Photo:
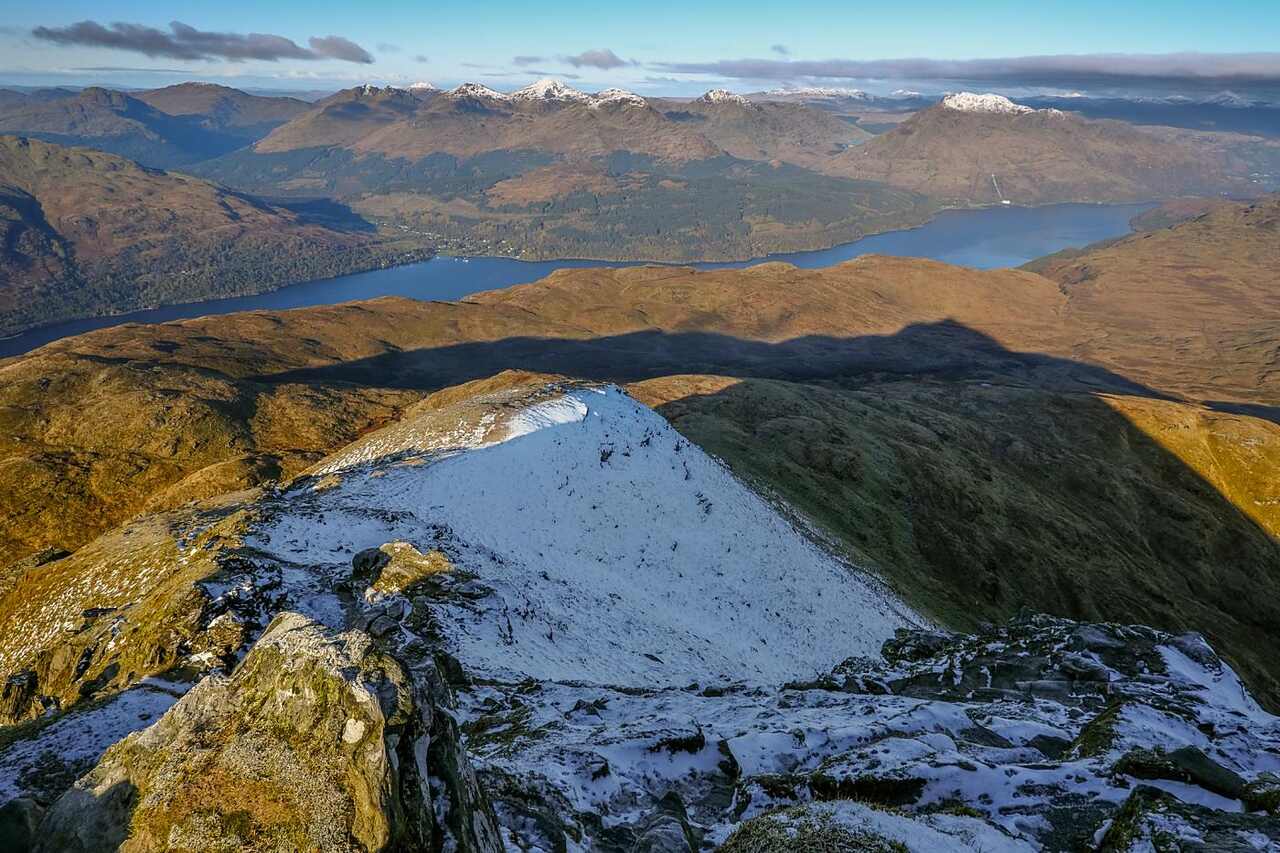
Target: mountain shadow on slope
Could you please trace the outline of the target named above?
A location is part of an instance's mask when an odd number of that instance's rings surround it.
[[[719,333],[646,331],[584,339],[516,337],[422,349],[395,349],[369,358],[254,377],[262,382],[340,382],[428,391],[513,369],[564,374],[586,379],[625,383],[674,374],[714,374],[744,378],[854,382],[928,376],[941,379],[978,381],[990,379],[1070,391],[1108,392],[1163,399],[1167,395],[1101,367],[1041,353],[1008,350],[990,336],[950,319],[934,323],[914,323],[891,335],[864,335],[847,338],[824,335],[809,335],[776,342],[752,340]]]

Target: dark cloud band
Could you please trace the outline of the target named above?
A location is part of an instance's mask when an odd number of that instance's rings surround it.
[[[1120,80],[1213,80],[1280,81],[1280,53],[1207,54],[1197,53],[1150,55],[1114,54],[1038,56],[950,61],[919,58],[872,60],[835,59],[820,61],[792,61],[773,59],[742,59],[695,63],[656,63],[654,68],[668,73],[701,74],[756,80],[782,80],[802,78],[851,79],[885,78],[889,79],[950,80],[978,79],[1026,82],[1081,83]]]
[[[137,24],[115,23],[105,26],[94,21],[86,20],[63,27],[37,27],[32,30],[33,37],[56,44],[98,47],[129,51],[148,56],[187,60],[225,59],[231,61],[257,60],[276,61],[283,59],[314,60],[326,58],[365,64],[374,62],[372,55],[357,44],[341,36],[311,38],[308,49],[283,36],[254,33],[244,34],[203,31],[177,21],[171,22],[169,31]]]

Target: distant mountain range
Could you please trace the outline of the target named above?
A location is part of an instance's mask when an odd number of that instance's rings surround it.
[[[133,160],[145,167],[185,171],[205,179],[206,197],[254,198],[258,209],[285,215],[278,203],[324,205],[348,221],[311,222],[313,236],[369,246],[371,228],[396,251],[322,268],[331,272],[430,250],[539,259],[576,258],[677,261],[739,260],[773,253],[824,248],[877,232],[921,224],[943,206],[1135,201],[1198,194],[1251,194],[1280,184],[1280,142],[1260,137],[1092,120],[1057,108],[1033,108],[997,96],[958,94],[932,105],[913,92],[886,99],[851,90],[812,88],[741,95],[717,89],[692,99],[646,98],[617,88],[588,94],[557,80],[543,80],[509,94],[470,82],[444,92],[425,82],[410,88],[360,86],[311,102],[250,94],[200,82],[128,93],[97,88],[0,93],[0,132],[63,146],[85,146]],[[77,230],[47,219],[39,225],[29,205],[10,215],[26,236],[6,249],[9,269],[41,270],[39,280],[101,282],[102,261],[124,244],[70,236]],[[115,289],[67,300],[56,318],[213,296],[210,281],[184,273],[145,297]],[[154,205],[116,196],[109,202],[146,208],[136,229],[153,235],[146,257],[161,258],[179,245],[152,229]],[[2,324],[9,331],[52,318],[37,299]],[[263,289],[305,274],[300,266],[242,287]],[[154,175],[125,185],[131,191],[180,179]],[[80,161],[64,153],[50,159],[96,170],[102,160]],[[0,179],[28,194],[21,169]],[[47,186],[40,192],[67,193],[75,178]],[[186,269],[175,256],[155,269]],[[104,196],[85,199],[86,211],[109,200]],[[118,269],[136,268],[121,255]],[[240,283],[220,292],[244,292]]]
[[[238,149],[259,139],[275,127],[306,110],[307,103],[290,98],[263,98],[222,86],[200,83],[188,83],[155,90],[127,93],[93,87],[77,92],[46,90],[23,95],[6,91],[0,101],[0,133],[16,133],[66,145],[87,145],[161,168],[184,166]]]

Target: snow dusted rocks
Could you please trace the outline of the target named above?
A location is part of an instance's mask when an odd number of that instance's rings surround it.
[[[709,104],[731,104],[743,106],[749,106],[751,103],[747,97],[734,93],[724,89],[712,89],[700,96],[697,101]]]
[[[1086,850],[1105,835],[1113,850],[1129,850],[1122,830],[1109,831],[1122,814],[1135,826],[1153,812],[1172,812],[1191,829],[1223,826],[1272,843],[1280,836],[1280,821],[1201,785],[1210,778],[1266,780],[1280,760],[1280,720],[1260,710],[1242,689],[1235,675],[1196,635],[1177,637],[1138,627],[1084,624],[1036,616],[972,636],[890,643],[888,660],[851,659],[818,681],[787,686],[621,690],[543,683],[538,691],[491,684],[461,693],[469,749],[483,782],[496,793],[498,816],[517,844],[550,849],[556,830],[569,838],[596,825],[639,826],[665,796],[679,795],[690,832],[707,844],[729,841],[729,851],[791,849],[748,845],[752,838],[811,833],[814,840],[858,838],[900,843],[910,850]],[[1140,745],[1164,756],[1190,748],[1200,751],[1199,774],[1157,769],[1135,777],[1124,758]]]

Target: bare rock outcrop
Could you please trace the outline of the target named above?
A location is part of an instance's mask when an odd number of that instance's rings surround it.
[[[451,717],[433,704],[431,686],[419,683],[421,668],[412,676],[363,631],[334,632],[295,612],[278,616],[231,676],[210,676],[198,684],[154,725],[130,736],[109,749],[95,768],[53,804],[42,826],[39,851],[214,849],[365,851],[401,849],[486,852],[501,849],[496,822],[461,747]]]

